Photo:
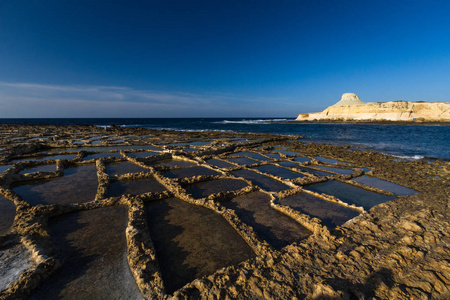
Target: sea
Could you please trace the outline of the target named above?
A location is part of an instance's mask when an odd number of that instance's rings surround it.
[[[337,145],[348,145],[361,150],[373,150],[394,156],[400,159],[417,160],[437,160],[450,161],[450,125],[420,125],[364,124],[310,123],[298,122],[290,118],[66,118],[54,118],[50,119],[0,119],[1,124],[19,124],[36,125],[41,124],[64,125],[71,125],[80,124],[106,127],[112,125],[128,127],[138,127],[156,129],[163,129],[183,131],[211,131],[244,133],[261,133],[302,136],[302,141],[307,141]]]

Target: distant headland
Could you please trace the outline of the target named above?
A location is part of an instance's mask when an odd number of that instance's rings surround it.
[[[376,122],[385,121],[420,122],[450,122],[450,103],[446,102],[434,102],[436,103],[427,102],[392,101],[388,102],[366,103],[360,100],[356,94],[352,93],[344,93],[340,101],[321,112],[317,113],[311,113],[299,114],[296,120],[301,121],[372,121]]]

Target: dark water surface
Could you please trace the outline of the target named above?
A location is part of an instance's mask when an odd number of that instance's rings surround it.
[[[96,209],[50,219],[49,227],[63,265],[34,292],[30,299],[142,299],[141,294],[130,271],[126,258],[126,242],[125,231],[127,224],[127,209],[122,207]]]
[[[162,201],[157,201],[146,204],[147,221],[152,241],[154,245],[161,270],[166,292],[171,293],[198,277],[212,274],[220,268],[237,264],[256,255],[246,243],[224,218],[209,209],[189,204],[177,199],[173,198]]]
[[[14,191],[22,197],[26,201],[32,205],[43,204],[62,204],[81,203],[95,200],[98,183],[96,165],[86,165],[75,168],[64,169],[64,177],[58,179],[34,181],[27,182],[25,185],[21,185],[14,188]]]
[[[349,204],[353,204],[357,206],[362,206],[366,210],[368,210],[374,206],[395,199],[395,197],[385,195],[373,192],[357,187],[338,181],[330,180],[324,183],[314,184],[306,187],[306,189],[313,191],[317,193],[322,194],[322,193],[334,196]]]
[[[15,213],[16,208],[14,203],[6,199],[2,196],[0,194],[0,236],[9,232],[12,226],[14,221]]]
[[[255,192],[253,193],[237,197],[230,201],[223,203],[225,207],[233,209],[241,220],[251,226],[259,236],[261,238],[265,240],[275,248],[280,249],[290,244],[301,240],[309,236],[312,233],[291,218],[277,211],[270,206],[270,198],[268,195],[261,192]]]

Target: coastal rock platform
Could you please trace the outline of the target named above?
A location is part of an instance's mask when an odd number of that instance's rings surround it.
[[[1,288],[0,299],[37,299],[59,297],[73,299],[91,296],[108,299],[298,299],[450,299],[450,163],[440,161],[406,160],[362,149],[305,142],[298,136],[212,132],[186,132],[117,127],[0,125],[0,202],[1,207],[16,207],[0,212],[0,257],[15,264],[0,264]]]

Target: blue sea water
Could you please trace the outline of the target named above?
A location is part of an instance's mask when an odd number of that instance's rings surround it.
[[[303,141],[308,141],[341,145],[350,145],[358,148],[374,150],[408,159],[421,159],[426,158],[450,161],[450,126],[441,125],[397,125],[309,123],[296,122],[292,119],[280,119],[266,118],[262,119],[248,118],[145,118],[103,118],[97,119],[81,118],[79,119],[0,119],[0,123],[13,124],[43,124],[66,125],[80,124],[102,126],[117,125],[129,127],[139,127],[157,129],[164,129],[188,131],[210,131],[264,133],[303,136]]]

